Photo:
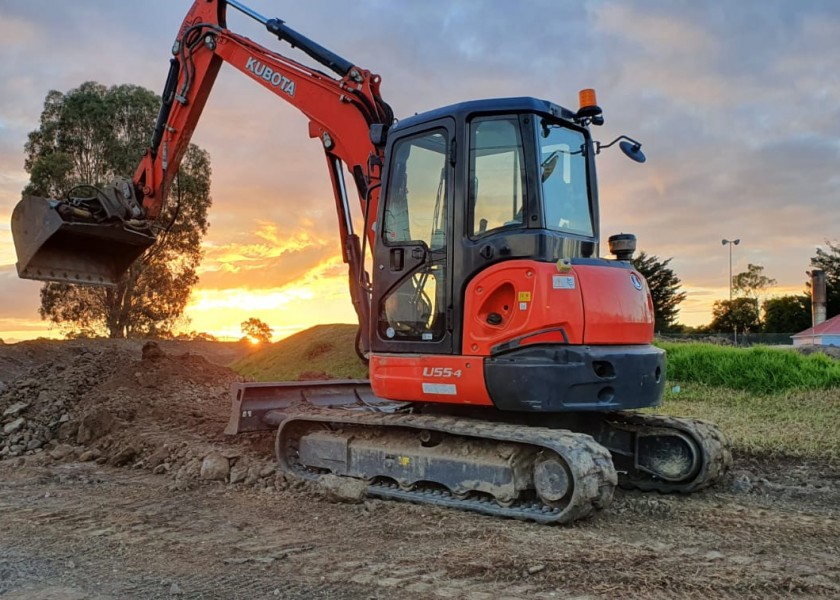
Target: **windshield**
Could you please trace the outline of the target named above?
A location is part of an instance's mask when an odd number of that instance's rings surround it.
[[[540,124],[538,136],[539,142],[543,208],[547,229],[593,237],[593,230],[588,190],[588,184],[585,153],[585,139],[582,133],[543,119]]]

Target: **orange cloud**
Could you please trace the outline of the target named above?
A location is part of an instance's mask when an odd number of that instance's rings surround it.
[[[253,285],[230,288],[212,288],[199,286],[193,293],[185,314],[190,320],[189,329],[208,332],[221,337],[241,337],[240,323],[251,317],[256,317],[270,325],[278,339],[319,323],[330,322],[355,322],[356,318],[347,289],[346,268],[340,256],[331,256],[315,265],[301,276],[284,285],[276,287],[260,287]]]

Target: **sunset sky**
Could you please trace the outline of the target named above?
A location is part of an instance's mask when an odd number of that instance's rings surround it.
[[[679,321],[694,325],[710,322],[712,301],[728,297],[729,254],[720,239],[742,239],[734,251],[734,272],[759,263],[778,283],[773,294],[801,293],[814,249],[840,237],[840,4],[834,0],[741,0],[737,2],[673,0],[551,0],[526,2],[463,0],[383,0],[291,2],[244,0],[266,17],[275,17],[351,61],[382,76],[382,92],[398,118],[467,99],[529,95],[576,108],[578,89],[596,87],[607,123],[594,134],[605,143],[624,133],[642,142],[649,161],[640,166],[616,151],[603,152],[599,164],[602,235],[632,231],[641,249],[668,259],[688,292]],[[355,321],[340,254],[335,213],[321,146],[308,138],[306,118],[229,66],[223,68],[192,141],[211,154],[213,204],[199,284],[192,295],[185,329],[239,337],[241,321],[254,316],[270,324],[279,338],[317,323]],[[28,177],[22,166],[27,133],[36,128],[48,90],[67,91],[90,79],[106,85],[130,83],[161,91],[174,37],[191,3],[187,0],[106,1],[0,0],[0,337],[7,341],[59,334],[37,316],[39,283],[17,279],[9,221]],[[278,42],[254,22],[230,9],[228,27],[298,60],[301,54]]]

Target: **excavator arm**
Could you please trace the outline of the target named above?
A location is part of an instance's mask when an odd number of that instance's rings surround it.
[[[321,139],[328,161],[341,160],[354,175],[362,203],[377,198],[374,190],[368,198],[368,189],[378,182],[382,150],[370,141],[370,128],[374,125],[389,126],[394,114],[379,94],[380,77],[341,58],[289,28],[280,19],[267,19],[233,0],[197,0],[187,14],[174,45],[170,72],[164,92],[163,104],[151,143],[133,178],[148,218],[155,219],[159,214],[167,191],[200,117],[222,62],[228,63],[285,101],[293,105],[310,119],[310,136]],[[337,79],[270,50],[224,27],[226,6],[235,7],[262,23],[268,31],[302,50],[337,74]]]
[[[171,185],[223,63],[228,63],[300,111],[309,118],[309,135],[322,143],[334,193],[344,260],[349,266],[351,296],[363,329],[369,320],[369,283],[364,269],[363,246],[353,227],[344,172],[345,166],[352,176],[366,222],[377,213],[385,133],[393,120],[393,112],[380,96],[380,77],[340,57],[288,27],[281,19],[267,19],[235,0],[196,0],[185,18],[174,43],[160,111],[149,148],[145,152],[132,179],[118,180],[98,190],[93,198],[46,199],[33,197],[24,198],[13,213],[12,229],[17,251],[20,277],[69,283],[114,286],[127,268],[152,245],[163,226],[158,222]],[[302,51],[336,75],[329,75],[268,49],[226,28],[226,10],[231,6],[261,23],[268,31]]]

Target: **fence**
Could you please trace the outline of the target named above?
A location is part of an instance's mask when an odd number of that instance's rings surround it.
[[[667,341],[689,341],[710,343],[724,345],[734,345],[744,347],[756,345],[793,345],[791,337],[795,333],[744,333],[738,332],[737,336],[733,333],[726,334],[722,333],[665,333],[656,335],[656,340]]]

